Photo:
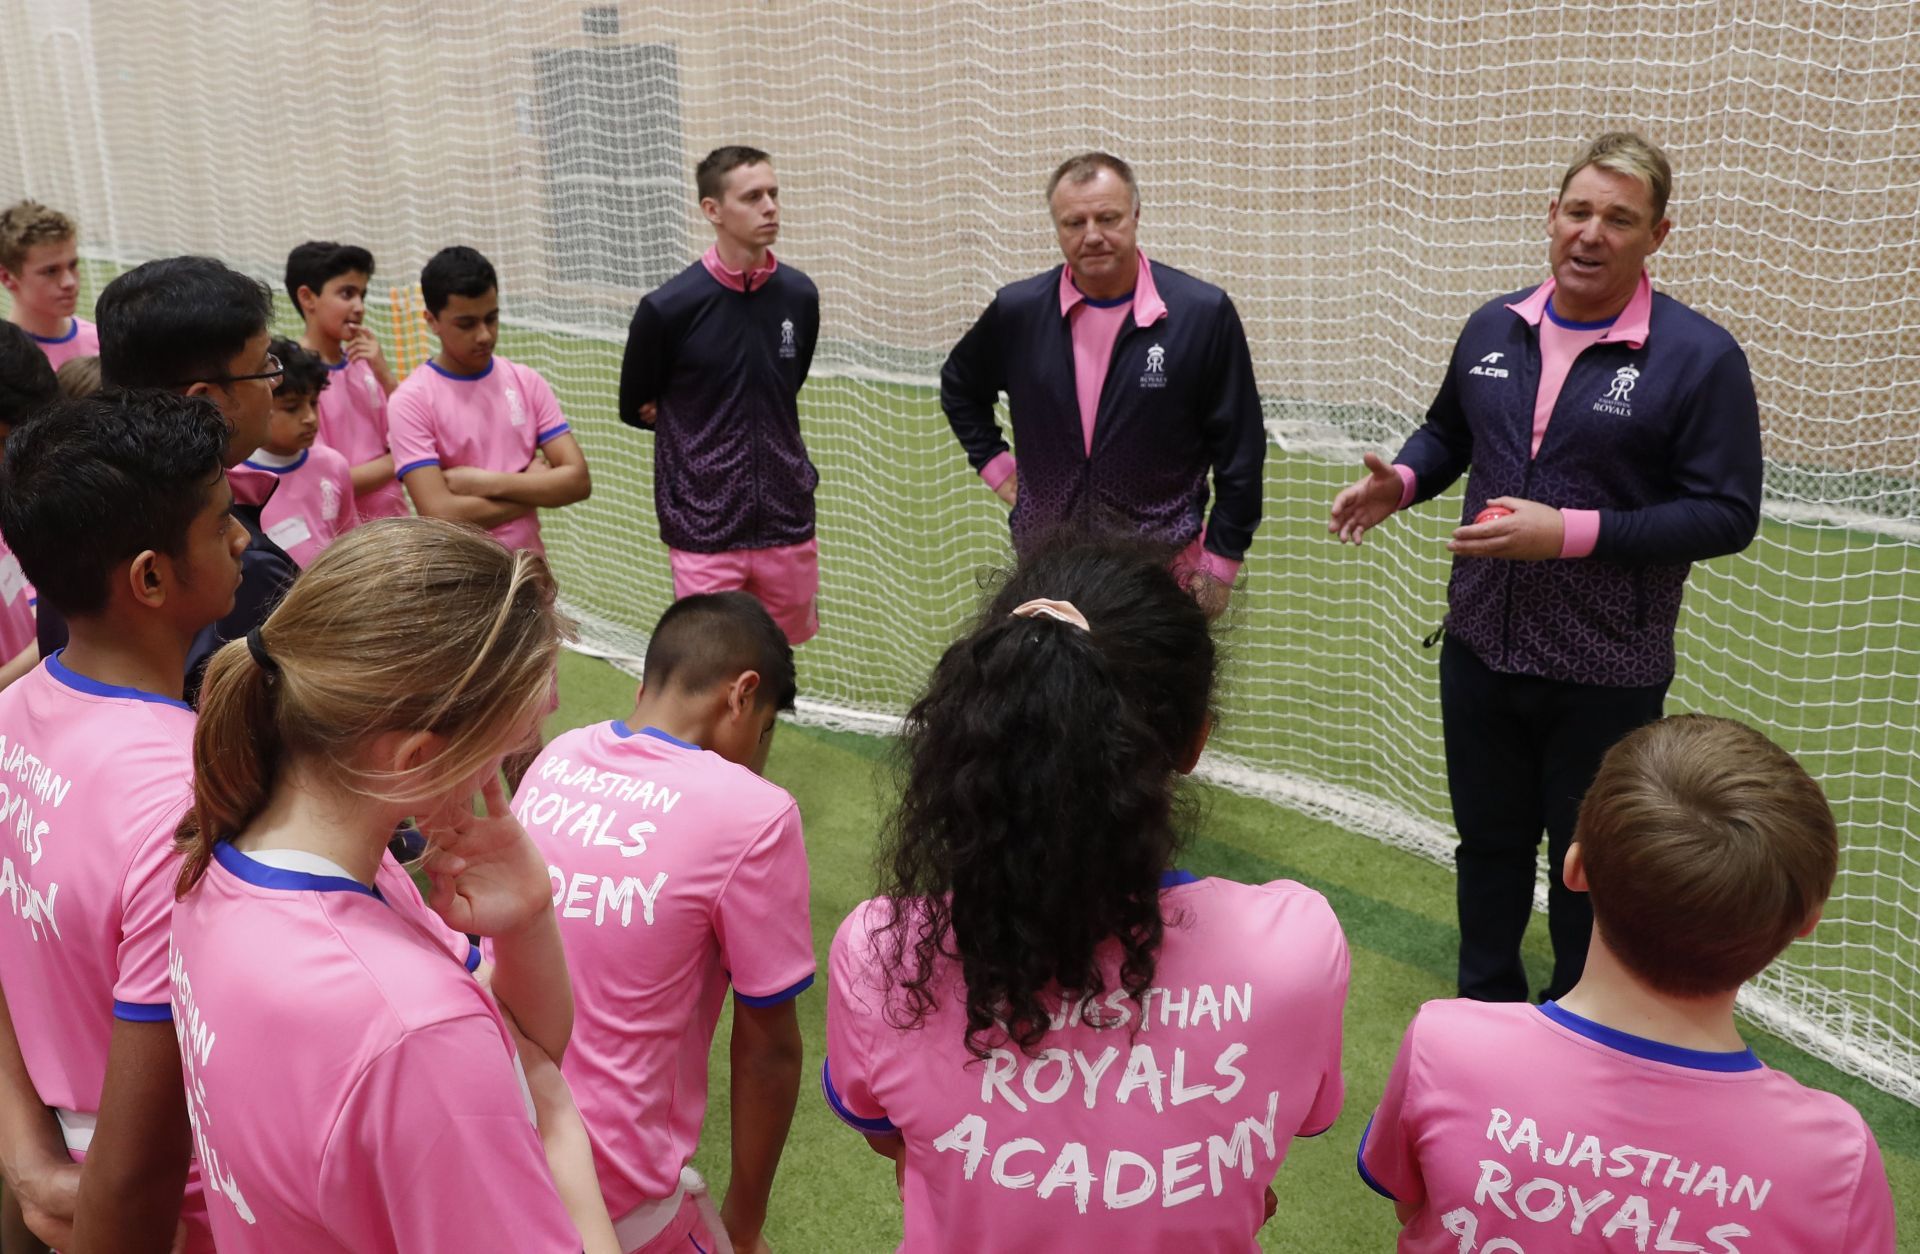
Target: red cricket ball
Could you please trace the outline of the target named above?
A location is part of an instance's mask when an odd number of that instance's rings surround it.
[[[1479,524],[1510,516],[1515,512],[1511,508],[1497,505],[1489,505],[1475,516],[1473,522]]]

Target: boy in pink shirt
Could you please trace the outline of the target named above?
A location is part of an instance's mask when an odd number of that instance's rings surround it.
[[[452,246],[435,255],[421,271],[421,288],[427,326],[441,343],[441,351],[402,383],[391,397],[389,435],[399,477],[421,515],[480,525],[507,547],[543,553],[536,510],[564,506],[587,498],[591,489],[587,462],[547,382],[535,371],[495,354],[499,323],[498,275],[489,261],[472,248]]]
[[[339,451],[351,467],[357,515],[362,518],[403,516],[408,512],[389,446],[387,399],[397,385],[376,335],[365,325],[366,293],[374,271],[374,258],[364,247],[327,241],[310,241],[293,248],[286,263],[285,286],[305,325],[300,344],[318,355],[332,374],[332,385],[315,399],[320,429],[317,444]]]
[[[286,339],[275,339],[270,350],[282,364],[282,373],[274,387],[274,408],[264,444],[243,462],[246,467],[273,475],[279,480],[261,513],[266,535],[304,569],[327,545],[359,523],[350,469],[343,455],[316,442],[319,426],[315,401],[331,384],[327,367],[317,355]]]
[[[235,520],[224,465],[230,425],[212,402],[140,390],[58,404],[11,435],[0,471],[0,527],[44,599],[68,619],[68,643],[0,695],[0,777],[22,808],[18,840],[0,864],[0,979],[37,1100],[56,1110],[68,1149],[83,1163],[75,1222],[75,1248],[165,1251],[179,1219],[186,1223],[189,1250],[211,1249],[197,1176],[189,1174],[187,1119],[168,993],[167,938],[178,862],[172,852],[173,830],[191,798],[193,714],[181,699],[188,652],[197,633],[232,607],[247,535]]]
[[[712,1248],[712,1217],[703,1215],[697,1178],[682,1182],[697,1144],[705,1107],[708,1055],[728,985],[734,993],[732,1174],[720,1217],[736,1251],[761,1250],[768,1197],[797,1096],[802,1048],[794,999],[814,980],[807,866],[799,810],[787,792],[761,778],[778,711],[791,708],[796,691],[791,646],[760,603],[743,592],[683,598],[668,609],[651,636],[638,703],[630,719],[577,729],[555,739],[525,776],[512,808],[544,854],[578,1004],[574,1036],[562,1068],[588,1127],[601,1186],[624,1251]]]
[[[99,353],[99,340],[94,324],[76,316],[79,287],[77,228],[67,215],[31,200],[23,200],[0,213],[0,284],[13,296],[12,322],[30,335],[56,369],[70,358]]]
[[[1837,870],[1838,832],[1822,791],[1793,758],[1753,729],[1726,719],[1682,715],[1634,731],[1609,752],[1584,799],[1564,870],[1567,886],[1590,895],[1595,922],[1584,975],[1563,998],[1540,1005],[1443,1001],[1424,1005],[1409,1028],[1359,1153],[1359,1170],[1369,1185],[1397,1203],[1402,1254],[1659,1250],[1746,1254],[1777,1250],[1893,1254],[1894,1214],[1884,1165],[1872,1133],[1850,1104],[1764,1066],[1740,1039],[1733,1012],[1738,988],[1817,923]]]
[[[1179,845],[1177,779],[1194,768],[1207,737],[1216,656],[1204,613],[1153,549],[1127,542],[1082,545],[1058,539],[1031,553],[968,635],[949,648],[908,718],[906,788],[882,851],[886,894],[856,907],[832,942],[824,1093],[832,1109],[901,1169],[905,1251],[1048,1250],[1254,1250],[1291,1138],[1324,1133],[1342,1108],[1341,1020],[1348,978],[1348,949],[1325,899],[1295,882],[1248,886],[1171,869]]]

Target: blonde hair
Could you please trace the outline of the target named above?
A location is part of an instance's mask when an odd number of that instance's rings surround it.
[[[1559,195],[1563,198],[1571,181],[1582,169],[1594,166],[1639,180],[1649,189],[1652,205],[1652,226],[1664,219],[1672,188],[1672,175],[1668,159],[1662,150],[1634,132],[1608,132],[1593,140],[1567,169],[1560,184]]]
[[[30,249],[41,244],[64,242],[76,238],[77,229],[72,219],[60,212],[28,198],[0,211],[0,267],[16,274],[23,267]]]
[[[98,355],[83,355],[68,359],[56,371],[56,381],[61,396],[71,400],[81,400],[92,396],[101,390],[103,385]]]
[[[1831,890],[1838,862],[1838,828],[1822,790],[1792,756],[1750,726],[1722,718],[1687,714],[1662,720],[1631,733],[1608,752],[1581,806],[1576,831],[1597,929],[1610,950],[1638,977],[1663,993],[1706,997],[1735,989],[1765,968],[1811,920]]]
[[[182,897],[200,880],[217,844],[240,834],[268,803],[281,768],[296,760],[364,796],[430,805],[513,746],[507,740],[540,715],[550,695],[559,644],[572,628],[556,607],[554,584],[542,557],[509,551],[477,529],[436,519],[376,519],[338,539],[298,577],[257,633],[267,661],[258,660],[245,639],[228,642],[211,660],[203,684],[194,747],[194,804],[179,826],[177,845],[185,860],[177,888]],[[370,738],[387,731],[432,731],[446,738],[446,747],[425,764],[405,771],[373,772],[358,764],[361,749]]]

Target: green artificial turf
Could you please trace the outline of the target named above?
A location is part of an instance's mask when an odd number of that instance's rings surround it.
[[[1331,1133],[1294,1143],[1276,1183],[1281,1208],[1262,1235],[1263,1248],[1339,1254],[1390,1250],[1396,1229],[1391,1206],[1366,1188],[1353,1170],[1358,1136],[1385,1082],[1402,1030],[1422,1001],[1451,995],[1455,946],[1453,878],[1446,870],[1325,823],[1215,788],[1205,788],[1200,828],[1183,861],[1188,870],[1253,882],[1290,877],[1326,894],[1346,930],[1353,958],[1345,1037],[1346,1109]],[[888,1251],[899,1238],[900,1220],[891,1167],[827,1110],[816,1081],[824,1044],[825,975],[798,1003],[807,1052],[798,1108],[772,1202],[767,1236],[777,1251]],[[887,805],[886,741],[782,723],[766,773],[796,796],[805,820],[816,953],[823,966],[833,932],[851,908],[874,892],[873,844]],[[1763,1033],[1748,1030],[1748,1039],[1764,1060],[1809,1084],[1835,1091],[1860,1108],[1881,1142],[1899,1211],[1920,1205],[1920,1118],[1911,1107]],[[562,704],[548,731],[629,714],[635,681],[604,663],[568,654],[561,671]],[[697,1165],[720,1195],[727,1177],[727,1018],[723,1016],[713,1052],[709,1112]],[[1529,932],[1527,959],[1536,972],[1547,966],[1543,926]],[[801,652],[803,683],[809,654]]]

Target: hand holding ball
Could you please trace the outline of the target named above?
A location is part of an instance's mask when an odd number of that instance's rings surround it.
[[[1473,521],[1475,525],[1486,523],[1513,515],[1514,511],[1509,508],[1498,505],[1489,505],[1475,515]]]

